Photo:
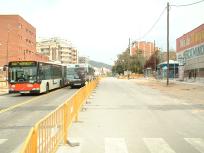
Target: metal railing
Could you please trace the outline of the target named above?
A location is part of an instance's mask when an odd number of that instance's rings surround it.
[[[83,87],[79,90],[70,98],[62,104],[59,106],[52,112],[46,116],[37,123],[35,125],[30,131],[30,132],[25,141],[21,150],[20,149],[20,153],[52,153],[56,152],[57,149],[59,144],[63,141],[63,143],[67,143],[67,141],[68,131],[71,125],[74,120],[77,121],[78,119],[78,115],[83,105],[91,94],[91,93],[96,87],[99,81],[99,79],[97,79],[92,81],[85,86]]]

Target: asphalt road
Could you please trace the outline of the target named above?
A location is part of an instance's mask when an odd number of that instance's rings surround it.
[[[37,95],[39,96],[33,95],[28,95],[22,96],[19,94],[8,94],[0,95],[0,153],[17,153],[28,134],[32,126],[42,118],[61,104],[78,90],[79,89],[70,89],[67,87],[65,88],[59,89],[51,92],[47,94]]]
[[[204,102],[202,103],[191,102],[176,98],[160,92],[159,91],[146,86],[137,85],[133,80],[120,80],[112,78],[108,78],[102,80],[99,86],[93,94],[89,101],[89,103],[84,106],[87,110],[80,113],[78,123],[73,124],[69,132],[69,140],[72,142],[78,142],[81,144],[75,147],[71,147],[67,145],[60,146],[57,153],[136,153],[204,153]]]

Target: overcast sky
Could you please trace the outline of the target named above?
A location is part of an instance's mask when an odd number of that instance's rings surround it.
[[[91,59],[110,64],[112,64],[118,55],[128,47],[128,40],[130,36],[132,41],[136,40],[141,37],[149,30],[165,8],[167,4],[167,0],[0,0],[0,14],[18,14],[35,27],[37,32],[37,37],[49,38],[50,37],[59,37],[70,40],[78,50],[80,54],[87,56]],[[176,38],[204,23],[204,2],[198,4],[186,7],[171,7],[170,14],[170,49],[176,49]],[[158,47],[166,51],[166,10],[152,31],[141,40],[147,41],[151,41],[155,40]],[[169,0],[170,5],[183,4],[191,3],[200,0]]]

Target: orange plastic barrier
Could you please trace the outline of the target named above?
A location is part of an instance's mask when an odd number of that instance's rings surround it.
[[[91,93],[96,87],[99,82],[99,79],[97,79],[92,81],[85,86],[83,87],[79,90],[70,98],[52,112],[42,119],[37,123],[35,125],[30,131],[20,152],[23,153],[53,153],[57,151],[58,145],[62,142],[67,143],[68,130],[74,120],[77,121],[78,119],[78,115],[83,105],[91,94]]]

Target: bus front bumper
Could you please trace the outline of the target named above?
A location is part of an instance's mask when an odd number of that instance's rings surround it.
[[[30,91],[22,90],[18,91],[14,90],[9,90],[9,93],[17,93],[26,94],[30,94],[34,93],[32,94],[36,93],[34,94],[40,93],[40,90],[28,90]]]

